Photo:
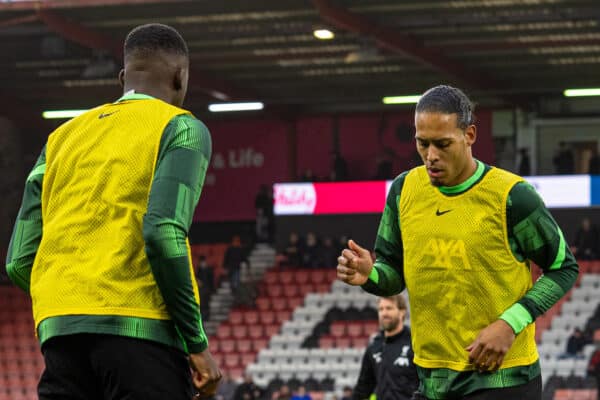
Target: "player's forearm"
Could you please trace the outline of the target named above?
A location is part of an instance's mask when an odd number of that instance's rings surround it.
[[[378,260],[375,263],[368,280],[362,287],[366,292],[379,296],[388,297],[400,293],[405,287],[405,283],[403,277],[392,267]]]
[[[45,149],[43,149],[41,154],[26,181],[22,203],[17,218],[11,237],[7,254],[6,265],[6,270],[9,277],[16,285],[27,292],[29,292],[30,278],[32,268],[42,235],[41,197],[42,185],[45,169],[46,162],[45,157]]]
[[[194,277],[191,269],[184,232],[173,225],[166,223],[154,223],[151,217],[144,220],[144,236],[146,244],[146,251],[152,271],[169,313],[189,352],[200,352],[207,348],[207,339],[203,328],[199,305],[192,281]]]

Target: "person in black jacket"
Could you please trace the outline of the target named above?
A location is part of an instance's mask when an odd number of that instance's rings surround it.
[[[410,328],[404,325],[404,321],[407,311],[406,301],[403,295],[399,294],[391,297],[380,297],[378,301],[378,317],[381,331],[376,334],[368,346],[363,356],[360,374],[352,396],[352,400],[361,400],[368,399],[372,393],[375,393],[378,400],[409,400],[417,389],[419,381],[413,359],[414,354],[412,349]]]

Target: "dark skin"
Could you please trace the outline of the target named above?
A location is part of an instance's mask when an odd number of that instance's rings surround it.
[[[142,93],[164,101],[174,106],[182,107],[187,90],[189,72],[189,59],[184,56],[163,51],[150,53],[134,52],[126,56],[124,68],[119,74],[119,80],[125,93],[133,89],[137,93]],[[195,398],[213,397],[215,393],[222,375],[220,371],[208,349],[202,352],[189,354],[189,362],[193,372],[192,377],[193,383],[198,393]]]

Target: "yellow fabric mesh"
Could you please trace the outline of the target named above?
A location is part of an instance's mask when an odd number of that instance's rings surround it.
[[[430,184],[425,168],[419,167],[407,175],[399,203],[400,223],[404,248],[404,273],[410,300],[415,363],[425,368],[448,368],[460,371],[474,369],[468,361],[467,346],[472,343],[480,331],[498,318],[507,309],[525,294],[532,284],[529,266],[515,259],[509,247],[506,230],[506,203],[509,191],[522,178],[493,167],[482,180],[465,193],[454,196],[446,196]],[[505,359],[502,368],[530,364],[538,358],[534,338],[534,323],[519,334]]]

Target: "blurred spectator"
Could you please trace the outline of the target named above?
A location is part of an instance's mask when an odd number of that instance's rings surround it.
[[[320,267],[319,263],[320,261],[319,254],[319,242],[314,232],[308,232],[306,238],[302,266],[312,268],[318,268]]]
[[[288,241],[284,248],[282,252],[283,258],[281,265],[284,266],[289,266],[298,267],[302,265],[304,254],[304,247],[300,239],[299,235],[295,232],[291,232],[289,236]]]
[[[198,259],[198,265],[196,271],[196,275],[198,280],[198,284],[200,295],[200,306],[203,320],[208,321],[210,318],[210,299],[215,290],[214,273],[213,267],[208,264],[204,255],[200,255]]]
[[[256,238],[258,242],[271,242],[273,238],[274,218],[274,202],[272,190],[268,185],[261,185],[255,198],[256,220]]]
[[[393,178],[393,163],[391,159],[387,153],[383,153],[377,157],[376,166],[376,171],[373,177],[374,180],[387,180]]]
[[[558,174],[574,174],[574,156],[572,151],[567,144],[563,141],[559,142],[559,147],[553,159],[553,163],[555,167],[555,172]]]
[[[299,182],[314,182],[318,181],[317,177],[316,177],[311,169],[306,169],[303,173],[298,179]]]
[[[336,267],[337,263],[337,258],[339,254],[338,249],[334,245],[333,240],[329,235],[323,239],[321,246],[319,246],[318,253],[319,265],[326,268],[331,267]]]
[[[216,396],[216,400],[232,400],[238,385],[231,377],[231,375],[226,371],[225,371],[222,379],[217,391]]]
[[[348,386],[343,387],[343,391],[342,396],[340,400],[352,400],[352,388]]]
[[[600,175],[600,156],[597,149],[594,149],[593,153],[590,159],[589,158],[588,170],[588,174],[595,175]]]
[[[299,386],[296,392],[291,398],[291,400],[312,400],[312,397],[306,391],[305,387],[301,385],[302,386]]]
[[[599,255],[598,248],[600,244],[600,234],[598,228],[595,224],[592,224],[589,218],[585,217],[582,221],[580,226],[577,231],[575,236],[575,240],[572,245],[571,249],[576,258],[580,260],[590,260],[597,259]]]
[[[288,385],[287,387],[285,384],[280,387],[277,399],[280,400],[291,400],[292,397],[291,392]]]
[[[332,154],[332,168],[330,176],[331,181],[346,181],[348,178],[347,162],[342,156],[339,151],[333,151]]]
[[[252,377],[248,374],[244,374],[244,380],[241,384],[237,386],[233,396],[233,400],[257,400],[261,398],[262,392],[258,386],[254,383]]]
[[[588,342],[580,328],[575,328],[574,331],[568,339],[566,346],[566,351],[560,358],[583,358],[583,349]]]
[[[519,157],[518,171],[518,175],[523,176],[530,176],[531,174],[531,166],[529,152],[527,148],[520,148],[519,151],[520,159]]]
[[[589,376],[594,377],[596,381],[596,386],[598,389],[598,395],[597,399],[600,400],[600,344],[597,344],[595,352],[592,355],[589,362],[587,371]]]
[[[246,263],[246,250],[242,246],[240,236],[234,235],[231,243],[224,253],[224,267],[227,272],[232,290],[236,290],[238,288],[240,281],[240,271],[242,267],[242,263]]]
[[[237,306],[248,307],[252,307],[255,303],[256,298],[258,295],[258,291],[255,282],[251,280],[247,280],[245,281],[241,281],[237,289],[234,294],[234,302]]]

